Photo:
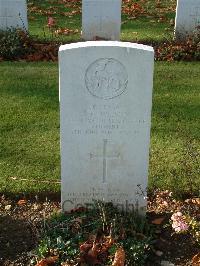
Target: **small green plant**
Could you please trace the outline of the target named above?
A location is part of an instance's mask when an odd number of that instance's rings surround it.
[[[145,217],[141,216],[137,213],[125,213],[121,212],[110,203],[96,202],[92,209],[85,209],[81,208],[77,209],[72,212],[65,214],[54,215],[50,220],[45,222],[46,226],[44,230],[43,236],[37,249],[37,255],[34,261],[39,261],[38,265],[39,265],[48,260],[52,260],[56,261],[56,265],[63,265],[62,262],[72,266],[77,265],[118,265],[119,261],[122,263],[119,265],[144,265],[144,264],[150,253],[153,238],[154,238],[153,230],[152,226],[148,224]]]
[[[1,46],[0,53],[0,57],[4,59],[9,60],[16,59],[23,56],[24,55],[29,51],[30,51],[31,47],[30,42],[31,44],[30,39],[26,32],[22,31],[23,30],[12,28],[10,28],[6,30],[0,30],[0,48]]]

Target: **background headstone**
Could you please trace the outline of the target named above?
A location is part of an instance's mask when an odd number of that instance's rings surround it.
[[[152,47],[137,44],[105,41],[88,42],[65,45],[61,46],[59,51],[60,87],[61,137],[61,150],[62,206],[65,211],[76,207],[90,204],[95,199],[103,200],[107,202],[112,202],[120,208],[128,211],[138,207],[140,212],[145,212],[146,204],[146,193],[148,169],[151,114],[153,67],[154,55]]]
[[[94,40],[98,39],[115,40],[120,40],[121,18],[121,0],[82,0],[82,38],[85,40]]]
[[[178,0],[177,3],[176,13],[175,28],[175,37],[178,39],[183,39],[189,35],[193,35],[195,31],[196,31],[198,26],[200,26],[200,0]]]
[[[27,12],[27,7],[26,0],[0,0],[0,28],[1,30],[5,30],[12,27],[15,28],[20,28],[26,30],[28,29]]]

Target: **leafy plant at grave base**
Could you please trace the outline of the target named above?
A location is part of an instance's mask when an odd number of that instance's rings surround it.
[[[188,233],[192,235],[196,242],[199,246],[200,248],[200,221],[199,221],[192,217],[188,214],[183,214],[183,213],[179,211],[174,213],[173,214],[171,217],[171,221],[172,227],[176,233],[180,234],[181,233]]]
[[[27,34],[27,33],[19,29],[11,28],[10,28],[6,30],[0,30],[0,48],[1,46],[0,53],[0,58],[7,59],[14,59],[19,58],[31,51],[31,42],[30,38]]]
[[[149,225],[144,217],[140,216],[137,212],[127,213],[121,212],[110,203],[95,202],[93,208],[89,209],[80,208],[72,211],[70,213],[54,215],[51,219],[45,222],[46,226],[44,229],[43,236],[37,249],[37,256],[32,260],[33,264],[38,266],[50,265],[50,261],[58,265],[110,265],[114,266],[121,265],[144,265],[145,262],[150,253],[152,243],[154,236],[152,225]]]

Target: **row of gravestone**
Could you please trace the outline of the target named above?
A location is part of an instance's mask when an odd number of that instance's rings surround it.
[[[148,180],[148,170],[151,115],[154,55],[153,48],[145,45],[113,41],[91,41],[60,46],[59,53],[60,115],[61,149],[61,176],[62,182],[61,187],[62,209],[66,211],[83,206],[90,207],[94,200],[101,200],[112,203],[125,211],[137,210],[144,215],[146,208],[146,191]]]
[[[82,36],[84,40],[94,40],[99,38],[109,40],[120,40],[121,16],[121,0],[83,0],[82,7]],[[176,38],[180,39],[187,35],[191,35],[196,29],[200,23],[200,0],[177,0],[176,20],[175,27],[175,34]],[[19,27],[24,29],[28,29],[27,13],[27,9],[26,0],[0,0],[0,29],[5,29],[11,27]]]

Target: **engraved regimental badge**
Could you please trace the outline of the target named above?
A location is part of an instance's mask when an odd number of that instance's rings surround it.
[[[93,96],[106,100],[114,98],[120,95],[126,90],[128,81],[128,75],[126,70],[123,64],[120,62],[112,58],[102,58],[97,60],[90,65],[86,71],[85,78],[85,83],[88,90]]]

